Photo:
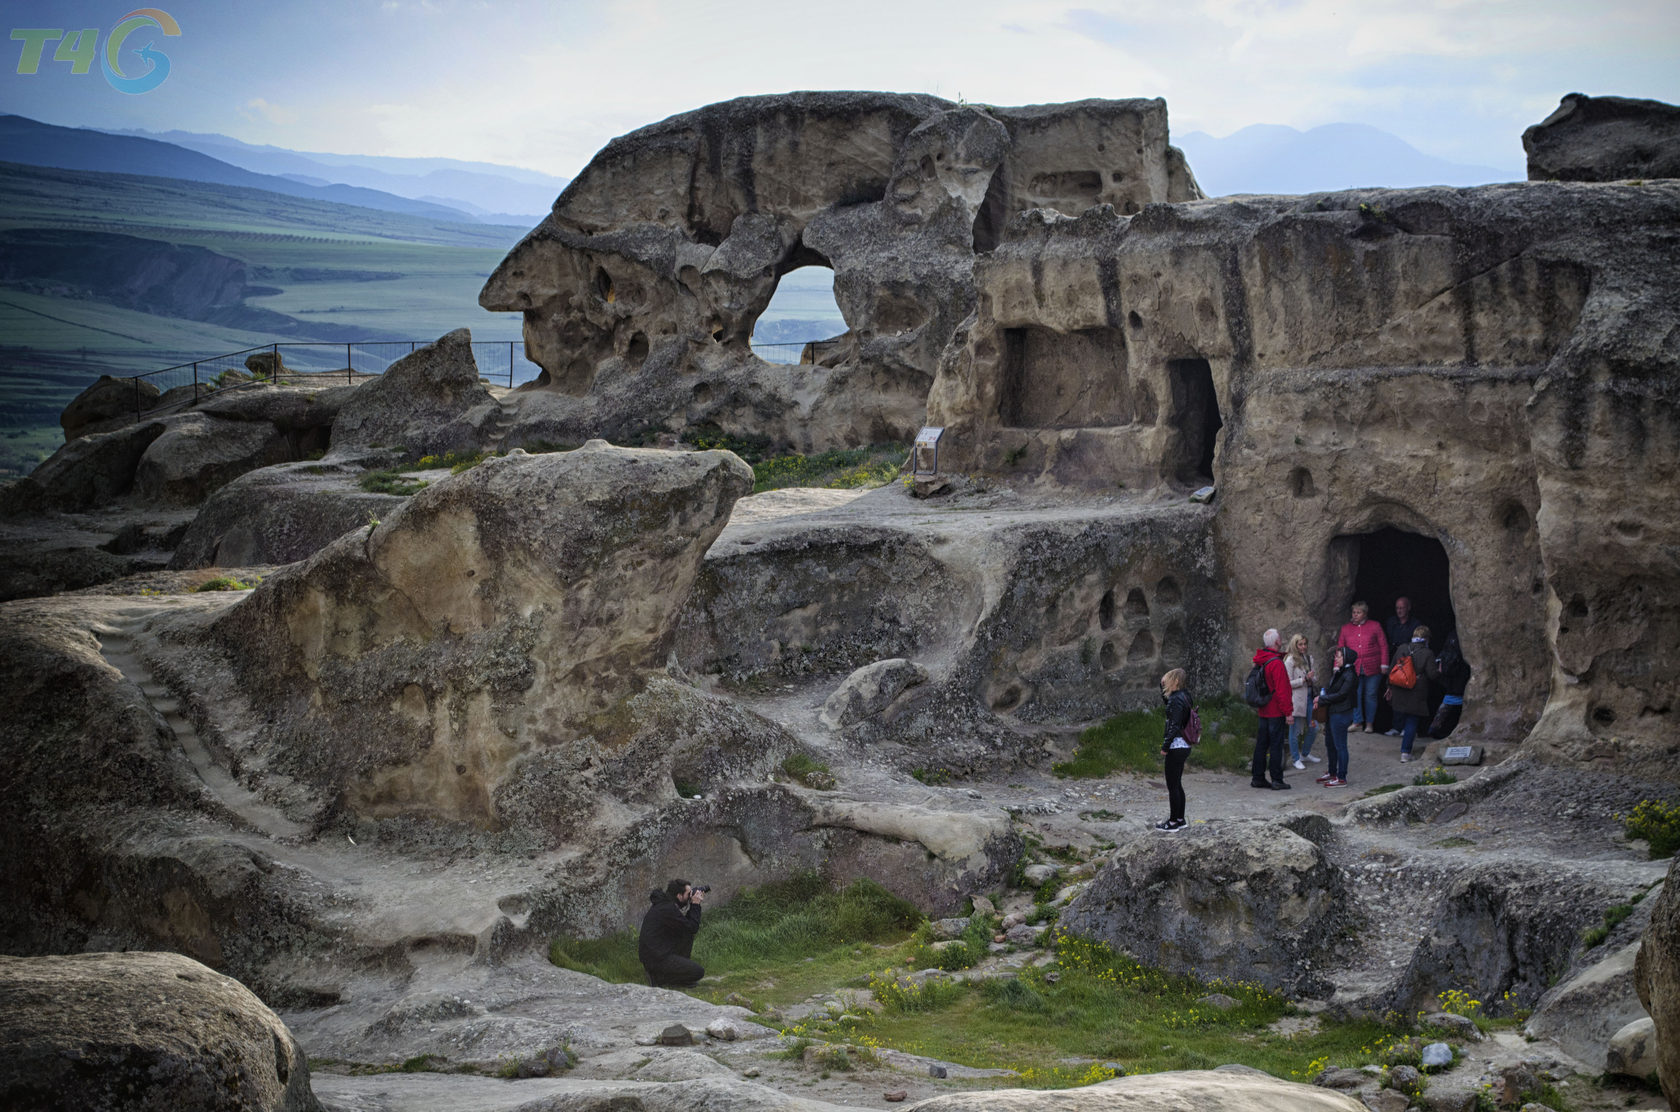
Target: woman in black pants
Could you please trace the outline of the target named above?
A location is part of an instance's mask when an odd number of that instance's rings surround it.
[[[1165,760],[1165,774],[1171,809],[1171,816],[1154,827],[1161,831],[1174,831],[1185,827],[1185,795],[1182,785],[1182,776],[1191,748],[1183,734],[1191,713],[1192,701],[1185,687],[1186,675],[1182,668],[1176,668],[1163,675],[1161,682],[1162,694],[1166,707],[1162,752]]]

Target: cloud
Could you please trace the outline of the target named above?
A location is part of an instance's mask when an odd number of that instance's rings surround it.
[[[249,120],[261,120],[276,126],[286,126],[296,123],[299,117],[295,110],[272,103],[261,97],[246,100],[240,107],[240,114]]]

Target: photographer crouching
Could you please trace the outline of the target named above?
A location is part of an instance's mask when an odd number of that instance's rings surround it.
[[[693,986],[704,976],[704,968],[691,958],[693,942],[699,929],[705,893],[711,889],[708,885],[692,886],[683,879],[671,879],[663,890],[655,889],[650,894],[651,905],[642,921],[638,944],[638,956],[648,974],[650,986]]]

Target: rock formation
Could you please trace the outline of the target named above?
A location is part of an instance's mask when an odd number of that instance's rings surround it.
[[[581,429],[617,440],[651,424],[674,429],[706,423],[808,449],[909,438],[921,420],[932,369],[958,322],[971,310],[973,255],[994,245],[1001,227],[1016,210],[1042,206],[1073,213],[1102,202],[1133,212],[1146,203],[1200,196],[1179,152],[1167,144],[1166,108],[1161,100],[1097,101],[1019,108],[957,105],[931,97],[868,93],[799,93],[730,101],[682,114],[616,139],[600,152],[556,201],[553,213],[510,253],[485,286],[479,301],[487,310],[524,312],[528,356],[545,368],[536,388],[574,397],[526,418],[527,434],[575,442]],[[783,274],[810,263],[831,267],[847,331],[817,365],[770,365],[752,355],[747,342]]]
[[[1121,847],[1088,889],[1070,904],[1058,921],[1066,930],[1108,943],[1161,968],[1235,981],[1252,980],[1292,995],[1324,995],[1330,989],[1313,965],[1351,925],[1343,878],[1316,843],[1280,824],[1249,822],[1189,828],[1172,840],[1137,840]],[[1306,832],[1326,837],[1329,827],[1321,821]]]
[[[1017,218],[1003,244],[977,264],[978,308],[947,350],[929,400],[929,423],[946,427],[941,465],[1076,485],[1185,488],[1218,479],[1217,549],[1233,585],[1233,676],[1263,628],[1304,626],[1315,645],[1328,645],[1353,598],[1362,563],[1438,561],[1448,572],[1427,588],[1455,624],[1475,676],[1466,718],[1485,736],[1521,737],[1546,711],[1546,746],[1573,759],[1641,760],[1663,778],[1680,768],[1664,717],[1680,695],[1680,672],[1637,646],[1674,640],[1680,582],[1658,552],[1675,543],[1672,517],[1631,510],[1672,502],[1680,417],[1669,286],[1675,273],[1669,243],[1680,223],[1680,184],[1636,186],[1534,185],[1351,193],[1150,206],[1131,218],[1099,207],[1074,220],[1038,211]],[[1420,594],[1396,571],[1392,593]]]
[[[0,1064],[0,1104],[10,1109],[83,1110],[215,1109],[224,1112],[319,1112],[304,1051],[272,1011],[239,983],[179,954],[145,952],[23,958],[0,956],[0,1036],[8,1050]]]
[[[1658,1070],[1663,1091],[1671,1104],[1680,1103],[1680,856],[1676,856],[1670,867],[1660,895],[1657,899],[1636,960],[1634,976],[1639,999],[1654,1023]]]
[[[921,1112],[1105,1112],[1110,1109],[1160,1110],[1193,1108],[1207,1112],[1257,1112],[1262,1109],[1289,1109],[1295,1112],[1361,1112],[1367,1107],[1352,1096],[1317,1087],[1282,1081],[1252,1070],[1237,1068],[1124,1077],[1070,1091],[965,1093],[938,1097],[911,1106]]]
[[[1521,138],[1528,158],[1528,178],[1532,181],[1612,181],[1680,177],[1680,107],[1656,101],[1609,96],[1594,97],[1573,93],[1563,96],[1558,107],[1547,119],[1527,129]]]
[[[412,461],[426,455],[470,451],[480,446],[484,434],[465,415],[473,409],[489,410],[494,401],[480,381],[479,370],[472,353],[470,331],[458,328],[392,364],[383,374],[352,393],[333,420],[331,443],[334,453],[381,447],[397,448],[404,459]]]

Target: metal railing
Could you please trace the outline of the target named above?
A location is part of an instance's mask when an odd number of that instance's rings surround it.
[[[132,376],[136,420],[146,412],[177,403],[189,404],[210,393],[257,383],[328,384],[339,378],[349,385],[383,374],[392,364],[434,341],[368,341],[344,343],[299,341],[270,343]],[[522,341],[473,341],[470,346],[481,377],[499,383],[504,376],[509,388],[536,379],[542,368],[524,358]],[[271,356],[270,369],[252,374],[246,361],[263,354]],[[147,385],[158,391],[148,401]]]
[[[752,352],[769,363],[820,365],[823,351],[839,347],[844,341],[837,339],[826,339],[791,342],[768,343],[750,342]]]

